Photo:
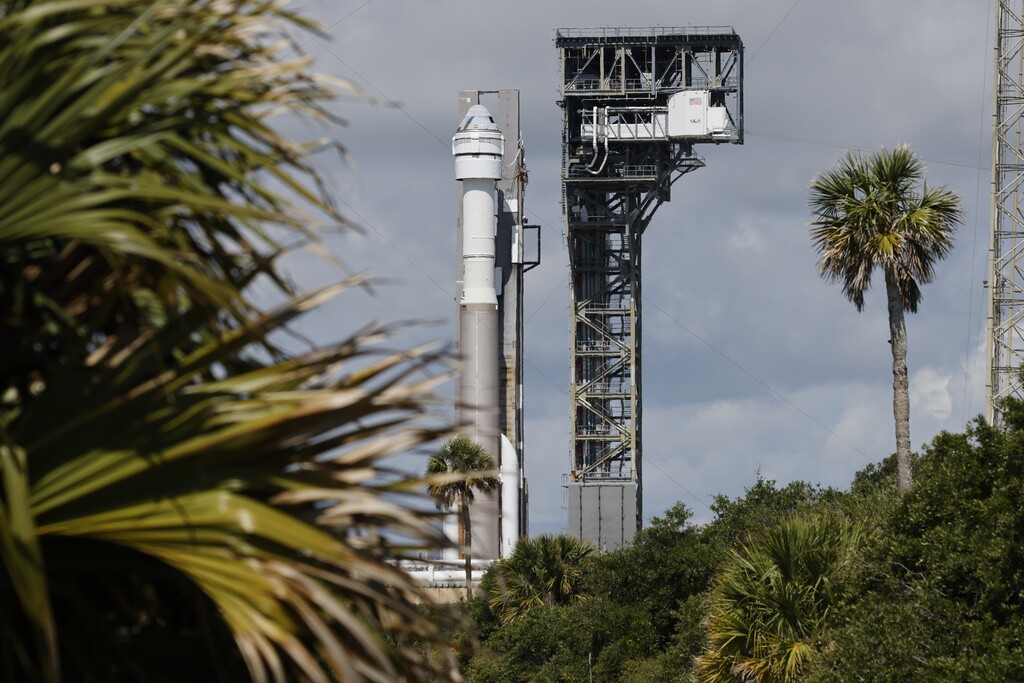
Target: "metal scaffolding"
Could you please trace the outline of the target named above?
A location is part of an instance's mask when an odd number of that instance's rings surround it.
[[[610,550],[629,543],[640,526],[642,514],[641,238],[657,207],[670,198],[670,188],[678,178],[703,166],[705,161],[693,151],[695,143],[743,143],[742,40],[728,27],[657,28],[557,29],[555,36],[561,78],[559,103],[564,112],[562,180],[563,204],[571,272],[571,449],[569,479],[569,532]]]
[[[1024,0],[997,0],[995,47],[995,67],[991,229],[990,263],[988,280],[989,308],[987,344],[986,417],[992,425],[1000,421],[1000,403],[1005,397],[1022,397],[1021,369],[1024,364],[1024,249],[1024,203],[1021,196],[1024,183]]]

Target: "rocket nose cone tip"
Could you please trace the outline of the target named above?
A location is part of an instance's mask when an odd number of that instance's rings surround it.
[[[488,109],[485,106],[477,104],[470,107],[458,129],[459,131],[480,130],[499,130]]]

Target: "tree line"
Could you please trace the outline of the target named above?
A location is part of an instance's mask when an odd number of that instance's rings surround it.
[[[992,427],[978,417],[963,433],[941,433],[909,460],[914,482],[907,492],[899,487],[899,465],[895,455],[859,471],[845,492],[798,481],[783,485],[761,478],[738,498],[715,497],[712,522],[695,525],[688,508],[680,502],[652,521],[628,548],[601,555],[574,538],[545,535],[523,541],[483,579],[480,595],[454,609],[466,618],[451,636],[463,646],[462,662],[469,682],[580,681],[743,683],[894,681],[1024,681],[1024,403],[1013,399],[1004,406],[1005,427]]]

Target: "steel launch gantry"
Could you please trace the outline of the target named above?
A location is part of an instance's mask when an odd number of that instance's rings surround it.
[[[564,111],[562,176],[563,208],[571,272],[571,448],[568,488],[570,533],[595,543],[600,549],[614,549],[630,543],[642,520],[641,238],[656,209],[669,198],[674,181],[706,164],[694,150],[696,143],[743,143],[743,46],[740,37],[729,27],[641,28],[558,29],[555,34],[561,77],[559,104]]]
[[[1024,0],[997,0],[995,46],[995,67],[991,229],[988,284],[989,308],[987,343],[986,417],[991,425],[1000,422],[1000,402],[1007,397],[1022,397],[1021,369],[1024,365],[1024,70]]]

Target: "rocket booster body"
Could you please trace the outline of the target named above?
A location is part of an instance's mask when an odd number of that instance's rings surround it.
[[[461,421],[468,431],[467,435],[486,449],[497,466],[501,461],[501,450],[499,417],[499,332],[498,303],[495,280],[496,181],[501,180],[504,139],[486,106],[474,105],[468,111],[452,140],[456,179],[462,181],[462,233],[463,287],[459,310],[459,336],[462,361],[458,396]],[[478,494],[471,508],[472,530],[471,548],[474,558],[497,559],[501,556],[498,494]]]

